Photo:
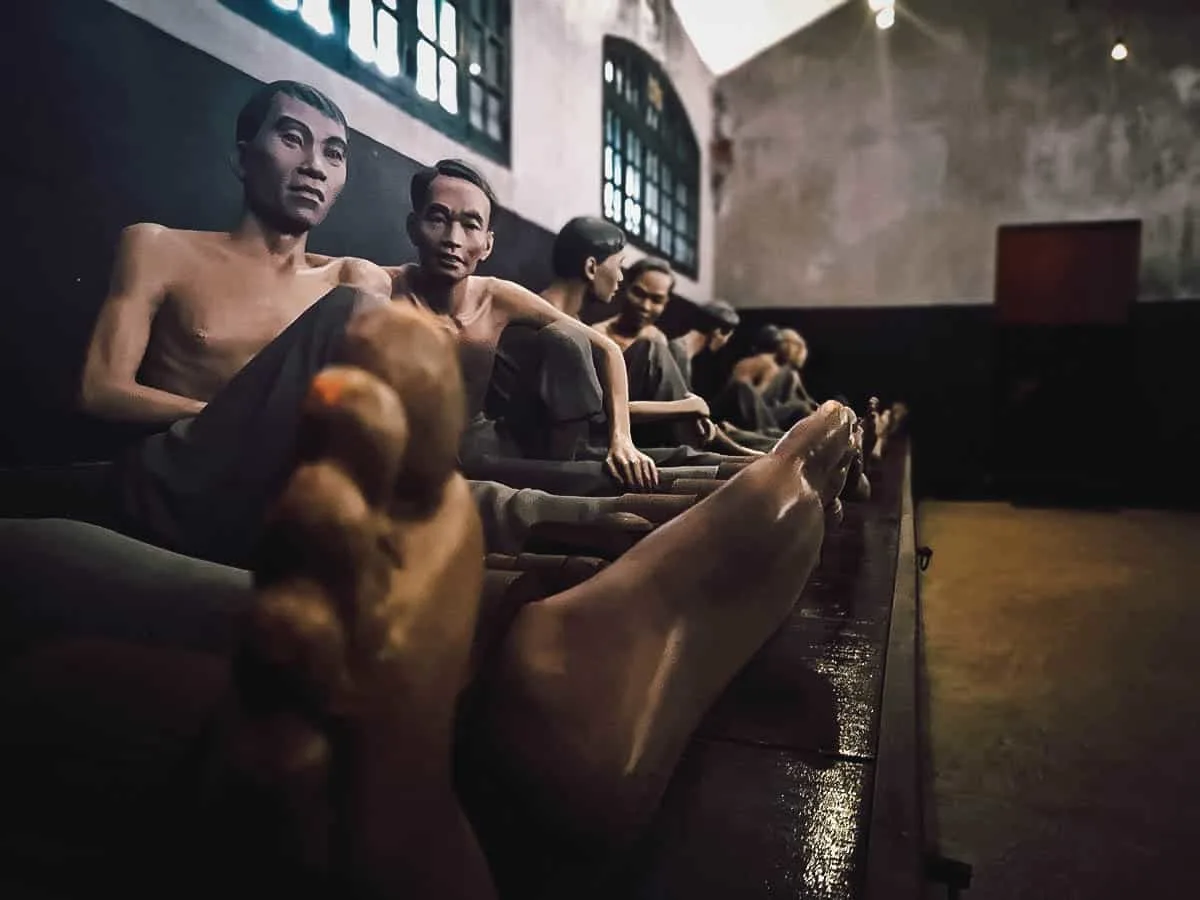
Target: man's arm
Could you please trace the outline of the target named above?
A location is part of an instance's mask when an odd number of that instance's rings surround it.
[[[631,436],[628,382],[624,359],[620,349],[609,337],[569,316],[536,294],[510,281],[492,278],[490,286],[493,304],[509,321],[524,322],[542,327],[552,324],[561,324],[565,327],[579,329],[591,345],[602,352],[605,362],[603,380],[606,411],[610,432],[610,452],[607,463],[622,482],[648,488],[658,483],[658,474],[653,462],[634,447]]]
[[[205,406],[203,402],[139,384],[136,380],[149,340],[153,320],[166,296],[168,284],[168,254],[161,245],[170,237],[164,227],[150,224],[138,224],[125,229],[119,242],[109,293],[102,307],[88,347],[79,398],[82,410],[101,418],[125,422],[167,423],[199,413]]]
[[[768,374],[771,367],[769,363],[756,356],[744,358],[735,365],[731,375],[732,379],[746,383],[760,393],[768,380]]]
[[[679,418],[707,417],[710,413],[707,402],[701,396],[689,394],[685,397],[677,400],[655,401],[630,401],[629,405],[631,421],[650,422]]]

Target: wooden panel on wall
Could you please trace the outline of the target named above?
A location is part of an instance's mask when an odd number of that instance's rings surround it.
[[[1095,222],[1039,224],[1004,226],[998,229],[995,298],[999,322],[1005,325],[1120,325],[1128,321],[1130,309],[1137,298],[1140,256],[1141,222],[1136,220]]]

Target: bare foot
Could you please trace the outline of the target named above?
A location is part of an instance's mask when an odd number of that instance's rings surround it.
[[[854,453],[841,496],[844,499],[854,501],[868,501],[871,496],[871,485],[865,471],[864,456],[864,432],[863,423],[860,419],[855,424],[852,437],[852,442],[854,446]]]
[[[328,369],[316,378],[306,404],[300,438],[301,459],[270,520],[255,573],[260,598],[239,670],[239,684],[247,714],[238,744],[241,765],[274,787],[288,806],[293,851],[346,888],[370,896],[485,898],[494,896],[489,873],[452,790],[450,753],[454,706],[466,681],[484,567],[481,525],[466,483],[453,469],[464,400],[451,342],[423,315],[399,307],[366,312],[347,331],[346,362],[362,367]]]
[[[616,844],[633,838],[651,816],[689,738],[712,701],[789,614],[818,558],[825,527],[825,511],[834,506],[855,452],[852,437],[853,413],[831,402],[793,428],[768,455],[752,464],[705,500],[658,528],[606,569],[575,588],[521,609],[495,668],[487,673],[483,723],[504,775],[520,788],[524,802],[564,830],[583,838]]]
[[[719,428],[709,420],[704,420],[707,424],[709,429],[706,433],[705,449],[726,455],[756,458],[764,455],[762,451],[751,449],[741,445],[732,437]]]

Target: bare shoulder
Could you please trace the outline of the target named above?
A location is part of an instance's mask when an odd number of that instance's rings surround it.
[[[733,374],[736,377],[748,377],[760,370],[762,360],[757,356],[750,356],[740,360],[734,365]]]
[[[489,276],[470,276],[470,292],[481,300],[489,299],[504,305],[518,305],[532,297],[536,297],[532,292],[513,281]]]
[[[187,261],[203,254],[206,246],[213,246],[219,235],[214,233],[178,230],[155,223],[144,222],[128,226],[122,230],[118,244],[114,269],[114,287],[122,290],[163,289],[188,265]]]
[[[519,321],[542,325],[548,324],[557,318],[557,311],[544,299],[518,283],[504,279],[487,276],[471,276],[469,284],[470,306],[475,309],[488,308],[495,322],[506,324],[513,321]]]
[[[164,253],[177,253],[186,248],[197,243],[210,233],[203,232],[192,232],[169,228],[157,223],[143,222],[127,226],[122,230],[118,245],[122,252],[157,257]]]
[[[595,322],[590,325],[591,328],[605,335],[610,335],[612,326],[616,322],[616,317],[611,318]]]
[[[340,283],[352,287],[372,293],[390,296],[392,292],[392,277],[384,268],[368,260],[360,258],[348,257],[343,259],[340,271]]]

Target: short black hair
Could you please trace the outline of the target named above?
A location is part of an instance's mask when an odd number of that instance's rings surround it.
[[[311,86],[297,81],[281,80],[264,85],[252,95],[239,112],[236,122],[236,141],[240,143],[252,141],[262,129],[274,98],[280,94],[294,98],[314,108],[327,117],[337,121],[348,131],[349,127],[343,112],[328,96]]]
[[[668,262],[660,258],[648,256],[637,260],[624,270],[624,281],[625,285],[631,285],[647,272],[660,272],[670,277],[672,291],[675,285],[675,274]]]
[[[590,257],[602,262],[622,250],[626,243],[626,236],[621,228],[605,220],[590,216],[579,216],[568,221],[559,232],[554,241],[552,251],[552,267],[555,278],[582,278],[585,263]]]
[[[767,352],[772,352],[776,350],[780,343],[780,330],[776,325],[768,324],[759,329],[756,334],[752,345],[755,351],[760,353]]]
[[[413,176],[410,183],[410,200],[413,212],[419,213],[428,201],[433,180],[439,176],[454,178],[469,182],[482,190],[489,202],[488,218],[489,222],[497,204],[495,193],[487,180],[480,172],[461,159],[443,159],[430,166],[419,169]]]
[[[732,331],[740,322],[740,317],[734,308],[728,303],[719,299],[715,299],[705,304],[697,304],[700,323],[700,330],[707,334],[717,331]]]

